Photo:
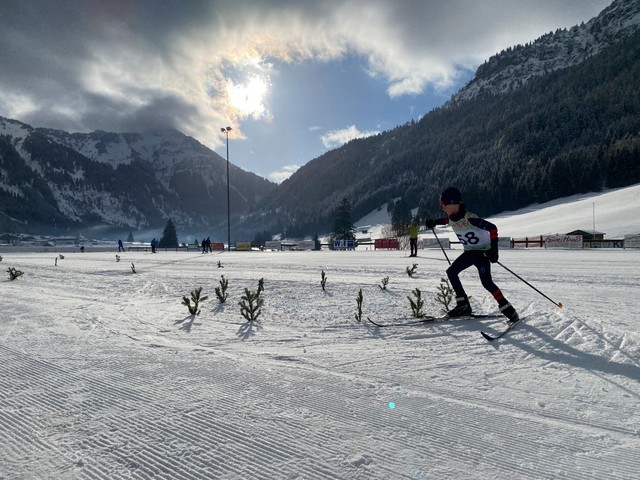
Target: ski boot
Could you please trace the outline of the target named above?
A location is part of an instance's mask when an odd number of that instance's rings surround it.
[[[455,308],[454,308],[448,312],[448,316],[451,317],[469,316],[472,315],[472,309],[467,297],[457,297],[456,300],[457,304]]]
[[[500,311],[503,315],[507,317],[509,326],[516,323],[521,320],[520,319],[518,314],[512,305],[508,301],[504,300],[501,302],[499,302],[499,307]]]

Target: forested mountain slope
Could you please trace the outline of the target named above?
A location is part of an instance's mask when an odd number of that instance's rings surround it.
[[[268,196],[262,212],[249,218],[264,229],[285,230],[290,234],[305,235],[329,229],[335,207],[345,196],[351,202],[356,218],[400,196],[413,206],[420,206],[420,213],[427,215],[437,212],[437,197],[442,188],[452,184],[461,188],[478,213],[489,215],[572,194],[640,183],[640,33],[633,34],[580,63],[530,80],[518,90],[498,95],[487,93],[463,102],[450,103],[425,115],[420,122],[408,124],[370,138],[355,140],[308,163]]]

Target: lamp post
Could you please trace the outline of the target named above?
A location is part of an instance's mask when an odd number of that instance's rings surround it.
[[[228,237],[228,251],[230,251],[231,244],[230,229],[230,194],[229,171],[229,133],[232,129],[229,125],[225,128],[221,128],[221,132],[226,133],[226,149],[227,171],[227,215]]]

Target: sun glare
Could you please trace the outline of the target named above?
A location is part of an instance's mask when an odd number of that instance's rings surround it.
[[[257,119],[268,115],[268,110],[265,104],[265,98],[268,92],[269,82],[262,77],[255,75],[247,79],[244,84],[237,84],[232,81],[228,81],[227,90],[230,105],[237,110],[238,114],[245,117],[252,117]]]

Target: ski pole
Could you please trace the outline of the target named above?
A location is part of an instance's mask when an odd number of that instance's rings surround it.
[[[450,266],[451,264],[451,263],[440,241],[436,233],[435,232],[434,228],[431,228],[432,232],[434,235],[443,253],[449,264]]]
[[[525,280],[520,276],[498,261],[497,263],[506,270],[520,280],[537,292],[540,294],[545,298],[550,301],[558,307],[562,309],[563,308],[563,304],[562,303],[558,303],[553,300],[535,287]]]

